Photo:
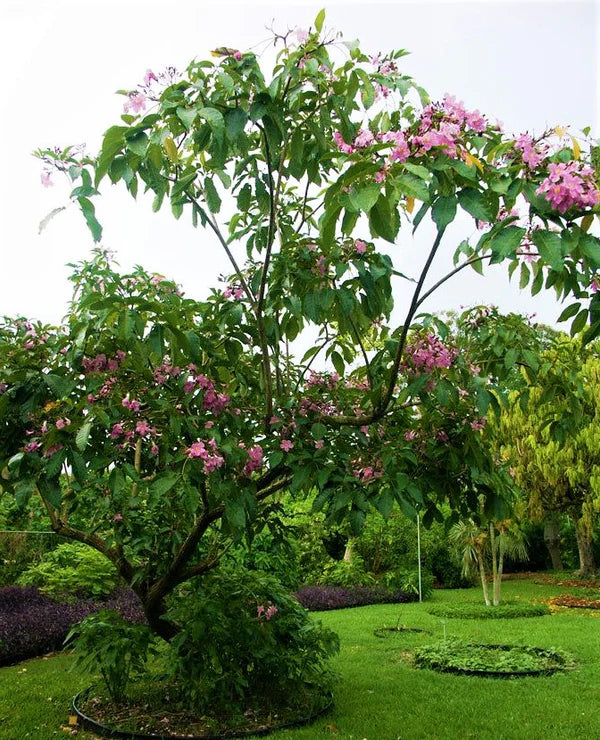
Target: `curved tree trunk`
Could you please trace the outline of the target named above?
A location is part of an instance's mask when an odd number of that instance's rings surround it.
[[[556,573],[564,570],[559,544],[560,542],[560,534],[558,517],[555,513],[551,513],[546,518],[544,524],[544,541],[550,555],[553,569]]]

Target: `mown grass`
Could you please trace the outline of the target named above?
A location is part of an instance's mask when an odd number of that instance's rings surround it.
[[[335,693],[335,708],[311,726],[272,733],[273,740],[313,740],[319,738],[339,738],[343,740],[392,740],[472,738],[484,739],[597,738],[600,725],[600,613],[587,610],[559,610],[550,616],[505,620],[441,619],[426,613],[427,604],[376,605],[319,614],[319,618],[340,635],[343,649],[333,665],[342,677]],[[72,695],[90,683],[90,677],[68,672],[72,657],[67,654],[0,669],[0,736],[2,740],[45,739],[65,735]],[[406,659],[406,651],[444,637],[453,637],[475,642],[504,643],[560,648],[575,656],[576,669],[546,677],[506,680],[456,676],[411,668]],[[568,588],[512,580],[503,585],[504,598],[528,601],[570,592]],[[479,590],[434,592],[433,602],[477,601]],[[397,624],[430,629],[433,635],[404,632],[382,639],[372,633],[381,626],[393,626]],[[92,739],[92,734],[79,730],[77,738]]]

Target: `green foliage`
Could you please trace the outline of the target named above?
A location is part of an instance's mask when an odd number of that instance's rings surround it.
[[[440,671],[482,676],[488,675],[513,677],[521,675],[547,675],[563,669],[572,662],[572,658],[560,650],[525,646],[497,645],[480,645],[467,643],[456,640],[446,640],[438,643],[417,648],[414,653],[414,666]]]
[[[419,594],[419,573],[417,568],[411,569],[400,569],[388,572],[384,578],[385,585],[392,590],[398,589],[411,594]],[[430,598],[433,591],[434,577],[428,570],[422,570],[421,575],[421,587],[420,591],[422,600],[426,600]]]
[[[359,555],[353,554],[350,560],[330,560],[324,567],[321,575],[317,578],[316,583],[322,585],[332,585],[345,587],[360,586],[372,586],[378,583],[372,574],[365,571],[364,561]]]
[[[86,545],[73,542],[60,544],[53,550],[44,555],[39,563],[26,569],[18,579],[18,584],[26,586],[36,586],[44,593],[58,599],[74,598],[75,595],[99,599],[107,596],[114,590],[118,582],[118,574],[114,566],[100,553]]]
[[[537,603],[512,602],[508,601],[500,605],[490,606],[478,603],[458,603],[445,605],[441,604],[428,605],[428,612],[436,617],[464,619],[506,619],[545,616],[551,613],[547,604]]]
[[[154,653],[154,636],[147,626],[128,622],[116,612],[108,610],[103,610],[87,617],[68,634],[66,644],[72,644],[77,650],[76,666],[88,670],[100,672],[112,699],[116,702],[120,702],[125,698],[128,682],[135,677],[144,674],[149,655]]]
[[[338,636],[308,617],[308,613],[273,577],[254,571],[223,567],[185,590],[173,606],[169,615],[182,629],[170,644],[165,658],[167,676],[173,680],[182,699],[200,711],[212,710],[231,711],[245,707],[252,698],[261,697],[261,701],[276,707],[284,696],[291,697],[303,693],[308,685],[315,691],[322,692],[328,684],[330,678],[325,666],[325,660],[339,650]]]

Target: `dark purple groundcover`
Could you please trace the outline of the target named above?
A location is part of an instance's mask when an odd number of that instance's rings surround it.
[[[336,586],[304,586],[294,594],[303,606],[311,611],[331,610],[382,603],[406,603],[417,600],[419,596],[399,590],[392,592],[380,587],[356,587],[348,588]]]
[[[123,617],[132,621],[144,621],[143,609],[132,591],[124,589],[117,591],[103,603],[87,599],[79,599],[66,603],[54,601],[41,593],[35,587],[11,587],[0,588],[0,665],[8,665],[52,651],[61,649],[66,636],[71,628],[85,617],[104,608],[118,610]]]

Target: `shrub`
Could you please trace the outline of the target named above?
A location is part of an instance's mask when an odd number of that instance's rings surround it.
[[[18,580],[18,584],[26,586],[37,586],[41,592],[53,597],[61,599],[73,598],[74,595],[99,599],[107,597],[116,587],[118,580],[116,569],[105,556],[87,545],[72,542],[61,544],[54,550],[44,555],[40,563],[27,569]]]
[[[404,592],[413,594],[418,598],[419,592],[419,573],[417,568],[413,569],[402,569],[388,572],[383,579],[387,587],[391,589],[398,589]],[[430,598],[433,590],[434,578],[430,572],[425,570],[421,572],[421,595],[423,600]]]
[[[116,610],[127,620],[140,622],[145,618],[137,597],[129,590],[123,590],[116,593],[102,605],[92,600],[78,600],[67,603],[58,603],[32,587],[8,587],[0,589],[0,665],[12,664],[28,658],[34,657],[62,648],[69,630],[77,623],[103,606]]]
[[[346,588],[334,586],[305,586],[298,590],[295,595],[299,602],[310,611],[320,611],[338,609],[383,603],[408,603],[416,600],[415,595],[401,591],[392,592],[379,587],[364,587]]]
[[[376,579],[372,574],[365,571],[364,563],[361,557],[354,553],[351,560],[332,560],[325,565],[322,573],[317,582],[318,585],[325,585],[340,586],[350,588],[357,586],[372,586],[376,585]]]
[[[211,708],[211,712],[240,710],[258,698],[263,705],[279,706],[283,698],[305,695],[307,684],[320,694],[329,683],[329,674],[325,666],[326,660],[340,648],[336,634],[309,618],[307,612],[273,577],[239,568],[222,567],[183,592],[169,613],[169,618],[178,624],[182,630],[169,643],[165,657],[167,677],[173,680],[178,691],[185,703],[201,711]]]
[[[124,700],[126,687],[133,675],[143,675],[149,654],[155,652],[153,645],[156,638],[146,625],[131,623],[126,620],[116,611],[104,609],[88,616],[69,632],[65,642],[71,642],[78,651],[77,659],[75,665],[91,671],[100,671],[110,695],[115,703]]]
[[[512,618],[518,618],[542,616],[549,614],[550,610],[546,604],[536,603],[527,603],[507,602],[496,606],[488,606],[478,603],[463,603],[430,605],[427,611],[434,616],[446,618],[479,619]]]

